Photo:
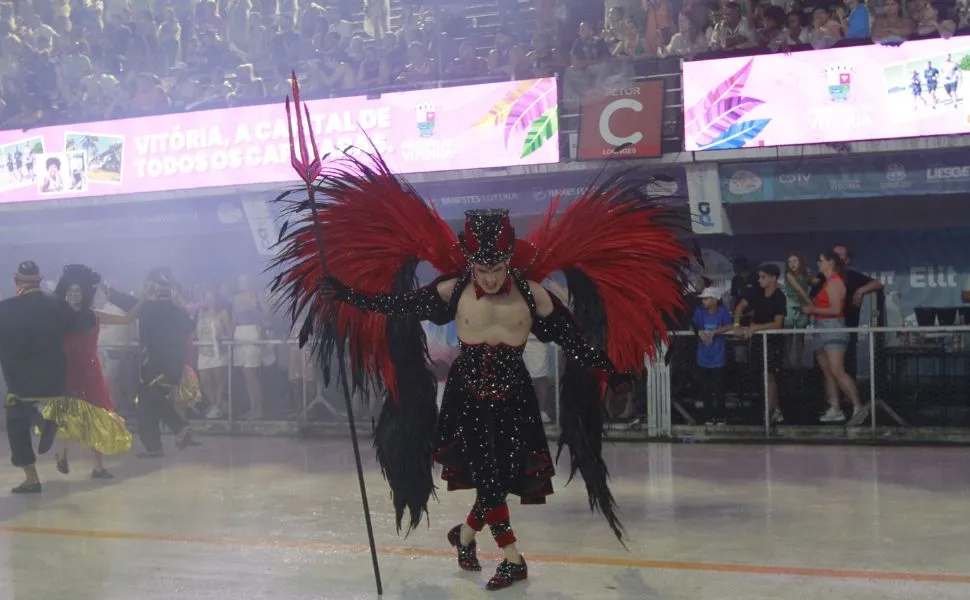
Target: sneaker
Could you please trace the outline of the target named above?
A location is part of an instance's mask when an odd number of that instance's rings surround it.
[[[870,404],[862,404],[859,408],[855,409],[852,416],[845,425],[848,426],[861,426],[869,416],[871,411]]]
[[[820,422],[824,423],[841,422],[845,420],[845,416],[842,410],[838,408],[830,407],[820,418]]]
[[[517,564],[511,563],[506,560],[502,561],[497,568],[495,575],[489,580],[486,586],[487,590],[497,590],[507,588],[516,582],[527,579],[528,575],[528,570],[524,558],[520,556],[521,563]]]
[[[208,413],[206,414],[206,418],[211,420],[218,419],[222,418],[222,413],[217,407],[213,406],[213,407],[209,409]]]
[[[772,412],[770,416],[770,422],[774,424],[780,423],[784,423],[784,416],[781,410],[776,408]]]
[[[552,420],[548,413],[544,411],[541,411],[541,419],[543,424],[548,424],[552,423]]]

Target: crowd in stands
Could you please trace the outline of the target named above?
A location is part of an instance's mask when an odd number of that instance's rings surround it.
[[[922,37],[949,36],[970,24],[964,0],[942,5],[930,0],[842,0],[740,0],[608,0],[607,6],[587,0],[454,0],[426,8],[415,0],[262,0],[0,0],[0,127],[7,129],[55,123],[79,122],[276,101],[287,93],[291,68],[300,73],[309,98],[431,85],[443,80],[492,80],[551,75],[566,68],[580,69],[603,61],[690,57],[712,52],[788,51],[805,45],[823,49],[846,40],[893,42]]]

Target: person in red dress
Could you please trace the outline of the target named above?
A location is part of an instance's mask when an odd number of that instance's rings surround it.
[[[102,458],[103,454],[122,454],[131,448],[132,437],[121,417],[116,414],[99,359],[98,338],[101,325],[128,325],[136,319],[141,306],[141,302],[125,315],[115,315],[93,310],[92,305],[96,289],[101,280],[100,275],[84,265],[67,265],[54,293],[80,313],[81,326],[64,338],[66,361],[66,391],[64,399],[48,404],[44,412],[46,417],[56,422],[61,443],[56,455],[58,472],[69,474],[68,449],[72,440],[94,452],[93,479],[109,479],[114,476],[104,468]]]

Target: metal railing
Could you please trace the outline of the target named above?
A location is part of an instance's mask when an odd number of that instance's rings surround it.
[[[698,408],[710,413],[705,403],[712,398],[702,398],[697,389],[696,338],[694,332],[675,332],[663,359],[647,364],[649,376],[660,380],[649,386],[650,428],[647,433],[653,437],[678,437],[678,431],[701,431],[705,437],[799,437],[890,438],[901,435],[926,441],[945,440],[970,441],[970,352],[967,343],[970,325],[931,327],[883,327],[782,329],[758,332],[746,340],[726,333],[728,362],[726,366],[728,406],[740,420],[742,432],[723,423],[699,424],[695,418]],[[861,403],[868,406],[869,416],[861,424],[849,426],[839,421],[822,423],[808,416],[812,407],[826,408],[825,377],[814,358],[821,337],[835,334],[848,336],[845,370],[854,381]],[[774,377],[784,422],[773,423],[768,378]],[[772,366],[770,339],[783,338],[781,364]],[[793,425],[787,412],[798,414]]]
[[[786,329],[758,332],[747,339],[727,333],[726,411],[737,420],[726,423],[704,423],[703,412],[710,408],[697,394],[696,335],[688,331],[675,332],[656,360],[645,362],[645,372],[629,405],[640,408],[623,423],[611,424],[612,436],[628,439],[787,439],[813,437],[848,439],[918,439],[926,441],[970,441],[970,343],[970,325],[931,327],[868,327],[833,329]],[[227,433],[252,429],[254,423],[281,422],[292,432],[318,423],[345,426],[344,401],[337,385],[322,386],[322,373],[308,378],[306,369],[315,363],[304,358],[299,362],[301,386],[295,416],[244,421],[237,415],[245,393],[239,391],[240,379],[234,376],[235,353],[240,346],[295,348],[294,340],[224,341],[227,375],[226,417],[209,420],[225,427]],[[819,423],[817,413],[826,407],[823,376],[814,357],[815,339],[822,335],[843,334],[856,336],[856,373],[854,377],[861,402],[870,406],[870,417],[860,426],[846,426],[843,422]],[[768,389],[770,366],[769,339],[784,338],[784,359],[775,376],[778,387],[778,400],[786,421],[773,424]],[[560,355],[554,348],[550,353],[549,374],[554,391],[550,398],[553,422],[546,429],[552,435],[558,435]],[[355,398],[358,419],[368,421],[377,414],[382,398]],[[280,397],[264,387],[264,407],[279,409]],[[319,420],[310,413],[322,402],[333,415]],[[101,346],[105,349],[133,350],[133,346]],[[291,380],[287,376],[287,394],[293,394]],[[275,356],[274,362],[289,361],[288,357]],[[123,406],[128,399],[120,399],[115,403]],[[279,364],[287,372],[288,363]]]

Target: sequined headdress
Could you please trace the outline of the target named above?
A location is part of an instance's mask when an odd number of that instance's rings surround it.
[[[509,211],[505,209],[477,209],[466,211],[465,215],[466,219],[463,232],[459,234],[459,241],[462,249],[469,263],[479,264],[489,266],[510,260],[514,254],[516,242],[515,233],[509,218]]]

